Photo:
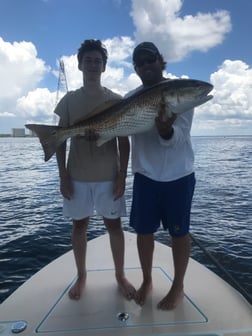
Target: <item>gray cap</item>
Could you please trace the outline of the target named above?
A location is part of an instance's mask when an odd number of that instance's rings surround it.
[[[160,55],[160,53],[157,47],[151,42],[143,42],[136,46],[136,47],[133,52],[133,61],[135,61],[138,53],[142,51],[146,51],[152,53],[152,54],[156,54]]]

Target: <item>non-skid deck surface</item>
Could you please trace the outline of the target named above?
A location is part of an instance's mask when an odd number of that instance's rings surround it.
[[[69,300],[66,290],[44,318],[37,329],[38,333],[49,332],[84,331],[98,329],[108,329],[115,330],[123,327],[132,328],[138,328],[144,326],[154,326],[201,323],[205,323],[207,319],[197,306],[186,296],[183,304],[174,311],[166,312],[161,311],[156,308],[157,304],[167,290],[167,285],[169,282],[169,276],[160,268],[153,268],[153,278],[155,287],[143,308],[134,302],[125,300],[115,285],[114,274],[114,270],[101,270],[88,272],[88,283],[85,291],[80,301],[77,302]],[[138,269],[128,269],[127,273],[130,279],[137,282],[142,272]]]
[[[80,301],[73,301],[68,298],[68,291],[75,280],[76,269],[72,250],[55,260],[37,273],[25,283],[6,300],[0,306],[0,336],[7,336],[12,335],[11,328],[16,321],[23,320],[27,322],[27,328],[19,335],[26,336],[38,335],[47,336],[173,336],[252,336],[252,310],[248,302],[235,290],[212,272],[192,259],[190,259],[185,279],[185,297],[179,305],[172,311],[161,311],[157,309],[157,304],[166,294],[170,288],[173,275],[173,265],[171,249],[163,244],[156,243],[153,261],[153,289],[143,307],[138,306],[135,302],[124,299],[117,287],[114,274],[114,267],[108,234],[88,242],[87,265],[88,274],[86,287]],[[125,232],[125,270],[127,277],[137,289],[141,285],[142,275],[136,245],[136,235]],[[123,321],[119,317],[127,317]]]

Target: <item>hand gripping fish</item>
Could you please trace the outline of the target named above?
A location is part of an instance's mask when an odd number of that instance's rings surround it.
[[[153,86],[142,89],[130,96],[112,104],[98,107],[90,116],[77,122],[73,126],[65,127],[36,124],[26,124],[25,126],[36,134],[39,138],[43,148],[45,162],[51,158],[58,148],[66,139],[79,135],[84,136],[93,131],[98,137],[96,143],[98,147],[117,136],[128,136],[139,133],[145,132],[153,127],[159,106],[165,102],[173,113],[178,114],[185,112],[210,100],[213,96],[208,94],[214,87],[210,84],[203,81],[191,79],[167,79]]]

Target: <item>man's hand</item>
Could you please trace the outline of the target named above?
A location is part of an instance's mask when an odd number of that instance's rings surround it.
[[[99,135],[95,130],[91,129],[87,129],[86,131],[85,129],[85,135],[77,135],[76,138],[79,139],[85,139],[87,141],[97,141],[99,139]]]
[[[114,183],[113,191],[114,197],[114,201],[118,200],[121,196],[122,197],[125,191],[126,179],[126,173],[124,172],[119,172],[117,177]]]
[[[88,141],[97,141],[99,137],[99,134],[94,131],[96,130],[91,129],[87,129],[89,130],[86,130],[84,138]]]
[[[73,194],[73,186],[71,178],[67,173],[66,175],[60,176],[60,190],[63,197],[69,200]]]
[[[170,108],[165,103],[161,103],[160,110],[159,108],[158,114],[155,120],[155,123],[159,134],[163,139],[168,140],[172,137],[173,133],[173,124],[176,119],[176,114],[175,114],[168,110]]]

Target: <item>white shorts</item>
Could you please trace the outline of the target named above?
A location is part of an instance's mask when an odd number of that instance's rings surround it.
[[[92,183],[94,182],[87,182],[73,181],[74,192],[70,200],[64,198],[63,205],[63,215],[71,218],[75,220],[83,219],[94,215],[96,210],[96,214],[104,217],[110,219],[114,219],[118,218],[122,216],[126,216],[126,204],[124,196],[114,202],[113,189],[113,182],[109,181]]]

